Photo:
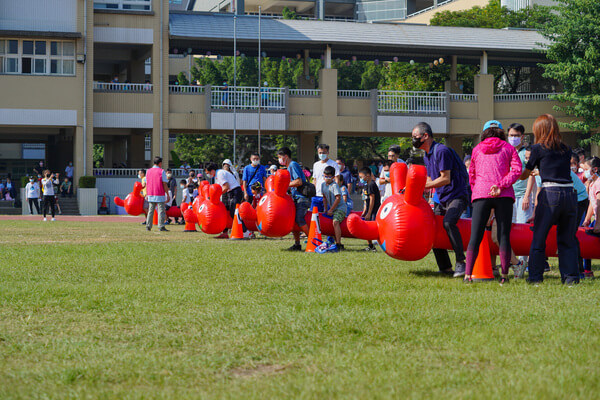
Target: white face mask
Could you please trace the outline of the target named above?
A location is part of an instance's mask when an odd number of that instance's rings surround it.
[[[321,161],[325,161],[328,157],[328,154],[322,153],[320,154],[318,154],[318,156]]]
[[[278,161],[280,165],[285,165],[284,160],[284,158],[282,157],[280,157],[279,156]]]
[[[185,187],[185,185],[180,185],[180,188],[184,189]]]
[[[252,160],[251,162],[252,166],[258,166],[260,162],[260,160]]]
[[[171,178],[172,176],[172,174],[166,174],[167,178]]]
[[[142,176],[140,175],[137,176],[139,177],[137,178],[142,179]]]

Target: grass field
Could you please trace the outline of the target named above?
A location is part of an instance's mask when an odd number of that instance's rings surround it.
[[[363,241],[346,241],[349,251],[327,255],[282,252],[292,240],[217,241],[202,234],[182,233],[182,227],[173,227],[170,233],[147,232],[140,225],[111,223],[0,221],[0,399],[65,398],[139,399],[144,398],[290,399],[481,398],[598,398],[600,394],[600,281],[588,281],[571,288],[560,285],[556,269],[539,288],[514,280],[502,287],[495,283],[464,285],[458,280],[436,276],[433,256],[414,263],[396,261],[382,253],[362,253]]]

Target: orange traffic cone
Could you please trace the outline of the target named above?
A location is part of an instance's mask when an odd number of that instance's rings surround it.
[[[310,226],[308,238],[307,245],[305,252],[315,252],[316,247],[317,247],[322,243],[322,239],[319,220],[319,213],[317,207],[313,207]]]
[[[244,239],[244,235],[242,223],[241,219],[239,215],[239,204],[237,204],[232,224],[231,234],[230,239],[238,240],[240,239]]]
[[[107,203],[107,198],[106,193],[104,193],[101,204],[100,208],[102,209],[106,209],[108,208]]]
[[[490,246],[491,241],[490,232],[486,231],[483,238],[479,248],[479,252],[473,268],[472,277],[473,281],[485,281],[494,280],[493,270],[492,265],[492,260]]]
[[[153,215],[153,225],[158,225],[158,210],[155,208]]]

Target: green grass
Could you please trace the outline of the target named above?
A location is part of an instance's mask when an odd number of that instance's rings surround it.
[[[168,234],[148,233],[139,224],[1,221],[0,233],[0,398],[126,398],[308,399],[459,398],[597,398],[600,391],[600,309],[599,282],[589,280],[574,288],[563,287],[554,271],[540,288],[516,280],[501,288],[497,283],[464,285],[458,280],[436,276],[433,256],[414,263],[396,261],[382,253],[363,253],[364,242],[346,240],[349,251],[327,255],[282,252],[292,240],[217,241],[202,234],[183,233],[180,226]]]

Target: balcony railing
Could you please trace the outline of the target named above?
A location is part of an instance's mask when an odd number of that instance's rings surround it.
[[[112,83],[98,82],[94,82],[94,91],[99,92],[128,92],[147,93],[151,93],[153,90],[153,85],[148,83]]]
[[[494,95],[494,102],[511,102],[534,101],[551,101],[550,97],[559,93],[518,93],[514,94],[498,94]]]
[[[477,94],[460,94],[453,93],[449,94],[450,101],[455,102],[477,102],[478,98]]]
[[[186,85],[169,85],[169,93],[174,94],[200,94],[204,93],[204,87],[202,86]]]
[[[93,175],[97,177],[108,177],[131,178],[137,178],[139,170],[139,168],[93,168]],[[194,170],[197,176],[202,176],[203,170],[201,169],[187,169],[175,168],[171,170],[175,178],[186,177],[189,175],[189,171]]]
[[[261,109],[270,110],[281,110],[285,109],[285,103],[286,88],[262,87],[236,87],[236,88],[224,86],[213,86],[211,89],[211,106],[215,109],[258,109],[260,100]]]
[[[139,11],[151,11],[151,0],[94,0],[94,8],[97,9],[116,10]]]
[[[444,114],[447,112],[446,108],[447,92],[424,92],[392,91],[378,91],[378,112],[404,113],[427,114]]]
[[[361,98],[370,98],[370,91],[364,90],[338,90],[338,97],[342,97]]]
[[[322,90],[318,89],[291,89],[289,90],[290,96],[297,97],[319,97]]]

